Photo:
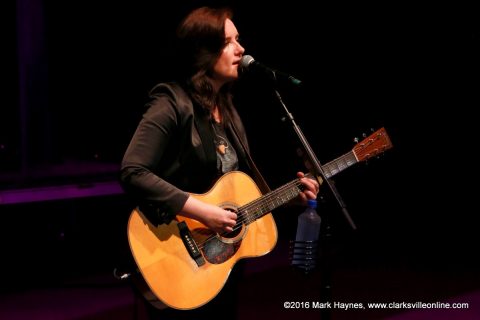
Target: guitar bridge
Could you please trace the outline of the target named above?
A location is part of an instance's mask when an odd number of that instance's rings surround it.
[[[199,267],[205,264],[205,260],[191,234],[190,230],[189,230],[185,221],[183,221],[177,224],[180,234],[180,236],[189,254],[192,257]]]

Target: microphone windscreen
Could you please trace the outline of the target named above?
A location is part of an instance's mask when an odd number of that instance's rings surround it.
[[[243,55],[240,62],[240,68],[243,70],[241,71],[246,71],[251,63],[255,60],[254,59],[252,56],[248,55]]]

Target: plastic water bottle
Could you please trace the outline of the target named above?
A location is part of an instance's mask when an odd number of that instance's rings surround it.
[[[321,221],[321,219],[316,210],[317,204],[317,200],[308,200],[308,205],[304,212],[299,215],[298,220],[295,243],[294,243],[292,264],[307,271],[314,268],[316,263],[316,258]]]

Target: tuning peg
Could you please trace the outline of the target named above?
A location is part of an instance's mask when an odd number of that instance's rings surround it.
[[[366,138],[367,136],[366,132],[365,134],[364,132],[362,135],[363,138]]]
[[[370,128],[370,132],[372,132],[372,133],[376,131],[372,128]]]
[[[354,143],[358,143],[359,142],[359,138],[357,137],[356,136],[353,140]]]

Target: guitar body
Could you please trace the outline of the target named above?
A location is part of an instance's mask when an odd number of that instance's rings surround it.
[[[202,306],[214,298],[224,286],[235,263],[241,258],[262,256],[270,252],[274,247],[277,241],[277,231],[273,216],[269,213],[242,227],[239,233],[230,238],[226,238],[213,234],[206,226],[195,220],[179,216],[168,225],[153,226],[139,210],[135,209],[130,216],[128,224],[128,236],[130,248],[137,265],[143,277],[150,289],[157,298],[170,307],[178,309],[192,309]],[[241,172],[230,172],[220,178],[211,190],[204,194],[191,194],[196,198],[208,203],[232,210],[249,203],[262,196],[259,189],[249,176]],[[205,258],[205,263],[199,267],[189,254],[180,236],[177,224],[183,221],[186,223],[195,241],[199,246]],[[204,245],[206,239],[212,239]]]

